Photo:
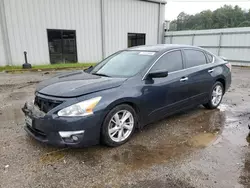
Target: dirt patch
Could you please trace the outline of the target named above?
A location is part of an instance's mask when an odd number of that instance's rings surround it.
[[[1,110],[0,118],[0,122],[3,122],[2,127],[8,127],[4,125],[6,124],[5,123],[11,119],[11,122],[16,123],[21,123],[25,122],[23,120],[23,112],[21,110],[21,106],[18,108],[10,109],[14,107],[12,106],[7,106],[6,108],[2,109]],[[8,126],[9,128],[9,125]]]
[[[26,92],[14,92],[10,94],[9,95],[7,99],[8,100],[23,100],[25,98],[27,98],[25,97],[29,94]]]
[[[188,181],[189,180],[181,179],[176,179],[172,177],[168,176],[166,177],[162,177],[161,179],[151,180],[139,181],[138,183],[130,185],[126,184],[121,186],[121,188],[143,188],[147,187],[148,188],[166,188],[170,187],[179,188],[194,188],[194,186],[190,185]]]

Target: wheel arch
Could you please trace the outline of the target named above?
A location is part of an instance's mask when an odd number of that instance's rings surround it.
[[[225,93],[226,85],[226,79],[222,77],[218,77],[220,78],[217,78],[215,82],[220,82],[223,86],[223,95]]]
[[[137,116],[137,120],[136,127],[139,128],[140,126],[141,114],[141,110],[138,103],[137,103],[135,99],[131,98],[126,98],[124,99],[119,99],[113,102],[109,105],[108,105],[106,109],[107,109],[107,111],[105,115],[105,117],[108,115],[109,111],[113,109],[114,108],[119,105],[126,104],[132,107],[135,111]]]

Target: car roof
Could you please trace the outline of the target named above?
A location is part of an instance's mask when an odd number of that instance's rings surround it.
[[[174,49],[183,48],[194,48],[199,49],[201,48],[189,45],[173,44],[160,44],[156,45],[148,45],[138,46],[126,49],[129,50],[134,51],[132,50],[141,51],[148,51],[161,52],[170,50]]]

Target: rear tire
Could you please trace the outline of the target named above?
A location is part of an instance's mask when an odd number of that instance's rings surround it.
[[[101,133],[101,137],[102,143],[108,146],[113,147],[119,146],[125,143],[130,139],[134,132],[136,126],[137,120],[137,116],[135,111],[131,106],[126,104],[122,104],[122,105],[117,106],[111,110],[105,118],[102,127]]]
[[[224,87],[222,83],[218,81],[213,85],[213,86],[210,92],[209,97],[209,102],[205,104],[203,104],[204,107],[208,109],[213,109],[217,108],[220,104],[223,98],[224,91]]]

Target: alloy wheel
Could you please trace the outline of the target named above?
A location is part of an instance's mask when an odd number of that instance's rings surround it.
[[[132,113],[127,110],[122,110],[118,112],[111,118],[111,119],[108,126],[108,132],[110,139],[111,139],[115,142],[121,142],[125,140],[129,137],[133,130],[134,126],[134,118],[132,114]]]
[[[212,99],[211,101],[214,106],[217,106],[220,102],[222,98],[223,94],[223,90],[221,86],[220,85],[216,85],[213,90],[212,95]]]

